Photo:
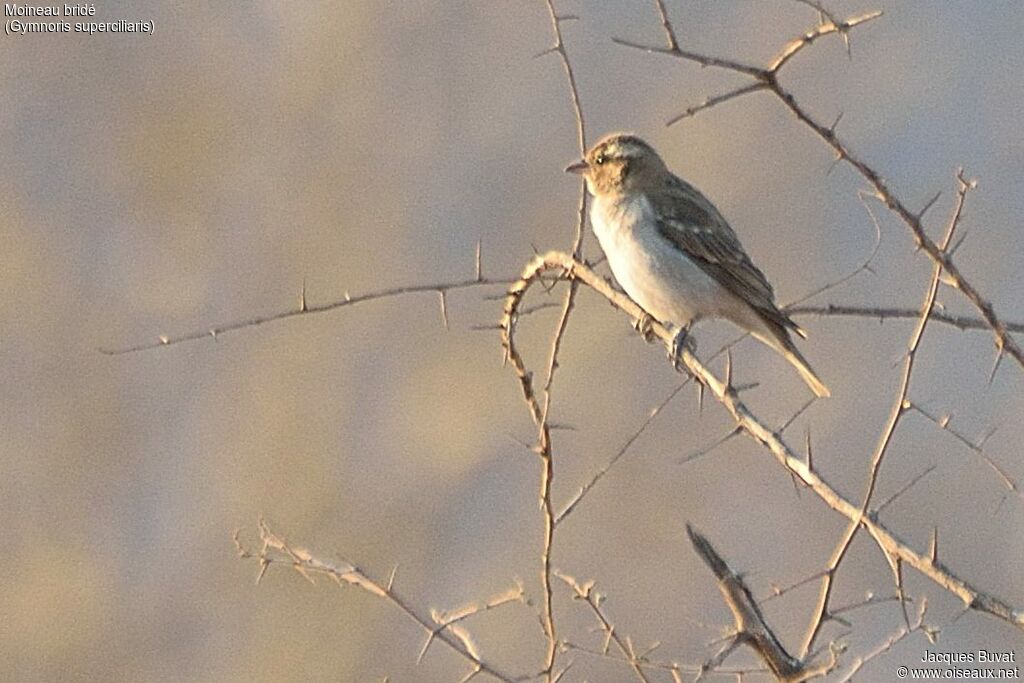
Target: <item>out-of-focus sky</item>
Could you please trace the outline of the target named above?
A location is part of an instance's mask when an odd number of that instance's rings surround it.
[[[498,321],[500,288],[451,293],[446,332],[433,294],[406,296],[153,351],[110,358],[96,351],[293,307],[304,283],[310,304],[383,288],[470,278],[479,239],[485,276],[511,276],[537,249],[567,248],[574,233],[578,181],[560,170],[578,155],[565,78],[556,56],[533,57],[553,43],[545,4],[538,2],[96,3],[96,20],[151,19],[154,35],[4,35],[0,42],[0,517],[5,558],[0,593],[0,670],[13,680],[458,680],[465,664],[437,645],[416,665],[422,634],[380,600],[273,568],[258,588],[255,565],[237,560],[230,536],[237,527],[252,545],[260,512],[286,537],[327,557],[345,557],[382,578],[398,563],[397,589],[422,608],[449,608],[503,591],[519,576],[537,606],[541,526],[537,459],[516,442],[535,436],[511,370],[502,366],[497,332],[470,329]],[[830,7],[842,16],[883,8],[885,16],[853,34],[852,60],[835,37],[815,44],[786,68],[785,83],[813,114],[828,122],[843,112],[839,133],[916,208],[942,189],[927,226],[938,237],[951,207],[957,166],[980,182],[969,200],[958,264],[1007,320],[1024,320],[1024,145],[1019,121],[1024,105],[1024,7],[1015,2],[836,1]],[[730,431],[728,415],[685,389],[559,530],[553,562],[568,574],[597,581],[616,626],[640,645],[661,640],[660,657],[698,664],[730,620],[709,575],[685,541],[684,521],[699,526],[762,595],[823,568],[846,523],[792,481],[757,445],[739,437],[687,466],[677,461]],[[656,45],[664,38],[652,2],[560,2],[558,11],[580,17],[563,25],[591,137],[614,129],[635,130],[718,205],[787,302],[855,268],[872,248],[874,229],[856,193],[865,183],[840,164],[768,94],[742,98],[668,129],[664,122],[688,106],[741,82],[735,75],[614,45],[613,35]],[[916,414],[909,414],[883,466],[881,500],[934,464],[935,470],[881,514],[883,522],[918,549],[938,526],[942,560],[960,576],[1021,606],[1024,505],[974,453]],[[658,347],[644,345],[608,305],[583,291],[565,342],[552,419],[576,429],[556,432],[556,501],[566,502],[678,382]],[[796,445],[810,429],[821,474],[854,500],[863,493],[869,458],[892,404],[911,322],[803,318],[811,337],[801,345],[835,395],[815,403],[785,434]],[[1006,361],[990,386],[991,335],[931,326],[910,396],[973,440],[998,426],[984,453],[1020,481],[1024,372]],[[687,48],[757,63],[816,22],[816,12],[794,1],[667,1]],[[954,621],[958,602],[908,570],[907,590],[929,599],[929,618],[944,629],[938,647],[915,634],[866,669],[863,680],[889,680],[895,665],[916,662],[924,649],[1024,651],[1020,631],[972,612]],[[877,206],[883,237],[873,270],[819,300],[864,305],[919,306],[931,268],[901,225]],[[533,607],[513,605],[467,622],[485,658],[522,674],[540,669],[544,640]],[[749,339],[733,352],[737,381],[761,383],[745,395],[754,412],[780,425],[810,396],[789,366]],[[895,591],[884,558],[862,533],[838,578],[837,605]],[[854,612],[846,666],[900,626],[901,611],[891,603]],[[766,607],[783,640],[796,650],[817,595],[811,585]],[[564,638],[599,648],[589,616],[559,588],[556,614]],[[552,309],[523,321],[527,359],[540,369],[557,313]],[[618,665],[567,653],[576,663],[566,680],[619,681],[632,673]],[[735,333],[724,324],[706,323],[695,333],[705,355]],[[952,312],[972,311],[946,287],[939,301]],[[850,629],[831,623],[825,642]]]

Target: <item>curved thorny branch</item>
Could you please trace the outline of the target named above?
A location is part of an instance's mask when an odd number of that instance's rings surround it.
[[[681,356],[682,365],[729,412],[739,429],[765,448],[798,480],[807,486],[829,507],[869,533],[885,556],[915,569],[945,590],[961,599],[966,607],[996,617],[1024,630],[1024,609],[1012,605],[979,589],[954,573],[938,560],[937,553],[917,551],[882,524],[873,510],[867,510],[842,495],[819,475],[817,471],[794,451],[768,423],[755,415],[742,400],[732,383],[731,366],[727,364],[725,377],[720,379],[687,350]],[[532,376],[515,341],[518,314],[528,290],[546,276],[552,275],[577,280],[603,297],[616,308],[636,320],[644,314],[643,310],[587,265],[562,252],[553,251],[536,257],[526,266],[520,279],[508,291],[502,323],[502,337],[507,357],[514,368],[527,405],[536,404]],[[649,329],[670,349],[674,337],[665,327],[655,321]]]
[[[553,683],[557,678],[554,670],[559,641],[554,617],[552,575],[552,556],[557,519],[557,515],[552,498],[554,467],[549,418],[552,404],[552,391],[561,346],[578,293],[578,284],[572,281],[565,295],[558,324],[552,339],[546,375],[542,389],[542,406],[535,401],[529,406],[538,432],[536,451],[541,461],[540,503],[544,521],[544,541],[541,557],[541,582],[544,594],[542,621],[547,639],[544,673],[549,683]],[[575,75],[563,38],[562,22],[576,18],[571,15],[559,16],[552,0],[545,0],[554,38],[554,44],[548,51],[559,55],[565,74],[574,114],[579,152],[582,157],[586,150],[586,126]],[[587,193],[585,183],[581,180],[578,201],[576,235],[571,252],[576,259],[581,257],[586,225]]]

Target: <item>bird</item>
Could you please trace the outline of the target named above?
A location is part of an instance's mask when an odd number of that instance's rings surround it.
[[[592,199],[589,215],[592,227],[619,286],[652,318],[659,320],[673,335],[672,353],[677,360],[692,327],[700,319],[726,319],[785,357],[817,397],[830,397],[830,391],[796,347],[790,333],[806,338],[806,334],[776,303],[772,286],[746,253],[736,233],[715,206],[697,188],[672,173],[656,150],[641,138],[629,133],[612,133],[602,138],[586,152],[584,158],[569,165],[565,171],[582,175]]]

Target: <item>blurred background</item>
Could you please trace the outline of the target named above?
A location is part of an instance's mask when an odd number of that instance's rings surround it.
[[[478,239],[485,277],[513,277],[536,249],[568,248],[575,233],[578,180],[561,172],[578,154],[568,92],[557,55],[533,58],[554,42],[546,7],[540,2],[96,3],[98,20],[153,20],[155,35],[33,35],[0,39],[0,425],[0,526],[5,549],[0,592],[0,670],[10,680],[241,680],[454,681],[467,672],[464,661],[437,645],[416,665],[424,634],[382,600],[274,566],[257,588],[255,563],[237,559],[232,532],[253,546],[261,512],[281,535],[327,559],[343,557],[383,580],[397,563],[396,589],[417,606],[447,609],[503,591],[520,578],[535,606],[511,605],[466,622],[485,659],[519,674],[541,669],[545,641],[536,617],[542,536],[537,459],[517,442],[535,439],[512,369],[502,367],[498,331],[471,329],[499,321],[501,287],[452,292],[446,331],[435,294],[409,295],[166,348],[113,357],[97,352],[296,306],[303,282],[310,305],[383,288],[472,278]],[[785,84],[823,122],[844,114],[838,131],[916,208],[942,190],[927,227],[938,238],[951,208],[958,165],[981,183],[969,200],[958,264],[1006,320],[1024,320],[1024,145],[1018,115],[1024,108],[1024,5],[1013,3],[836,1],[830,7],[842,16],[883,8],[886,16],[853,33],[852,60],[835,36],[811,47],[786,68]],[[685,465],[678,462],[730,432],[725,411],[685,388],[557,532],[554,565],[581,580],[595,579],[618,631],[663,659],[700,664],[732,621],[708,572],[685,541],[684,522],[700,527],[761,596],[823,569],[847,522],[804,491],[755,443],[740,437]],[[590,138],[621,128],[641,134],[720,207],[786,303],[854,269],[873,248],[874,228],[856,193],[865,184],[824,147],[767,94],[743,98],[667,129],[664,122],[692,104],[741,83],[736,75],[614,45],[612,36],[661,45],[662,30],[652,2],[559,2],[568,51],[576,70]],[[936,468],[882,513],[882,522],[922,551],[937,525],[941,559],[960,576],[1016,605],[1024,604],[1024,504],[975,453],[915,413],[906,416],[882,469],[879,502],[931,466]],[[556,433],[555,503],[563,505],[679,383],[659,347],[642,344],[621,314],[584,290],[565,341],[552,418],[575,429]],[[801,346],[835,394],[812,405],[785,433],[798,448],[809,429],[821,475],[854,501],[863,495],[870,456],[892,405],[912,322],[802,317],[811,337]],[[1024,371],[1008,360],[988,384],[994,353],[991,335],[930,326],[910,395],[972,441],[997,428],[984,452],[1016,481],[1024,479]],[[815,11],[795,1],[667,1],[685,47],[759,64],[818,20]],[[928,622],[943,629],[937,647],[918,632],[864,669],[862,680],[891,680],[896,665],[917,663],[924,650],[1014,650],[1024,656],[1020,630],[974,612],[908,569],[907,592],[929,600]],[[883,239],[874,267],[816,302],[918,307],[931,270],[902,225],[879,209]],[[789,365],[748,339],[733,351],[737,381],[761,383],[745,397],[758,416],[781,426],[810,396]],[[895,593],[888,565],[863,533],[838,577],[835,606]],[[829,623],[821,643],[846,635],[845,669],[901,626],[902,614],[893,602],[851,612],[849,626]],[[817,598],[817,581],[765,605],[782,640],[796,651]],[[591,616],[558,585],[555,606],[561,636],[582,646],[601,647]],[[558,308],[524,319],[521,336],[529,364],[542,368]],[[571,681],[628,681],[628,667],[569,652]],[[725,323],[705,323],[696,332],[704,357],[736,334]],[[951,313],[973,312],[946,287],[939,300]],[[536,290],[530,303],[561,302],[561,286],[548,297]],[[601,255],[589,230],[584,252]],[[729,664],[755,664],[743,650]]]

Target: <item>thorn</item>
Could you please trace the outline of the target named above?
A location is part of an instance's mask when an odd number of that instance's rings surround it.
[[[416,661],[417,665],[421,663],[424,657],[437,634],[439,630],[431,630],[430,634],[422,647],[419,653]]]
[[[808,425],[805,434],[806,463],[809,471],[813,471],[813,454],[811,436],[810,428]]]
[[[991,515],[993,519],[1002,507],[1008,497],[1005,492],[1000,498],[992,512]]]
[[[161,344],[162,344],[166,345],[170,343],[169,337],[166,335],[160,335],[158,338]]]
[[[922,221],[925,214],[935,203],[940,197],[943,192],[939,191],[929,200],[917,215],[917,220]]]
[[[559,46],[557,45],[546,49],[533,55],[533,58],[536,59],[559,51]]]
[[[731,350],[728,350],[726,355],[725,378],[725,388],[727,392],[732,389],[732,371],[733,371]]]
[[[796,474],[791,471],[789,471],[795,494],[798,500],[800,498],[801,494],[798,478],[797,478]]]
[[[952,247],[946,250],[947,257],[952,258],[952,257],[964,242],[969,232],[967,229],[963,229],[960,233],[959,237]]]
[[[988,384],[991,386],[1002,359],[1003,353],[1002,343],[997,341],[997,353],[996,358],[988,378]]]
[[[391,593],[392,589],[399,566],[397,563],[393,568],[389,576],[386,587],[386,592]]]
[[[826,172],[826,176],[830,176],[840,162],[844,160],[845,154],[837,153],[835,158],[828,168]]]
[[[508,438],[518,445],[522,447],[527,451],[534,452],[534,446],[520,439],[513,434],[507,433],[506,436]]]
[[[659,641],[656,641],[645,650],[637,654],[637,659],[642,659],[646,658],[658,648],[663,644]]]
[[[346,290],[344,293],[344,299],[347,303],[351,301],[351,297],[349,291]]]
[[[993,425],[981,438],[977,444],[977,449],[981,449],[991,436],[993,436],[999,428],[999,425]]]
[[[705,393],[705,387],[703,383],[698,381],[694,384],[696,384],[698,399],[698,414],[702,415]]]
[[[451,329],[450,328],[447,310],[446,293],[444,289],[439,290],[440,304],[441,314],[444,326],[446,331]]]
[[[271,563],[271,561],[265,557],[260,557],[260,570],[256,579],[256,584],[259,585]]]
[[[482,240],[478,239],[476,244],[475,261],[476,280],[479,282],[483,280],[482,269]]]
[[[931,539],[929,555],[933,565],[937,562],[937,526],[934,526],[933,529]]]
[[[561,671],[557,673],[552,680],[552,683],[560,683],[560,682],[573,665],[573,661],[570,661]]]
[[[300,294],[299,303],[299,310],[304,313],[308,311],[306,299],[306,280],[307,279],[303,278],[302,287]]]
[[[834,134],[838,125],[844,116],[844,112],[840,111],[834,121],[829,128],[830,133]]]

